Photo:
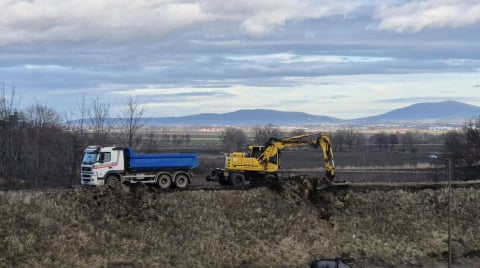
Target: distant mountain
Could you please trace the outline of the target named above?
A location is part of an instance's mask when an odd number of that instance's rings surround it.
[[[461,124],[470,119],[477,118],[480,114],[480,107],[456,101],[445,101],[433,103],[421,103],[415,104],[379,115],[349,120],[345,120],[328,116],[321,116],[300,112],[287,112],[263,109],[244,110],[240,110],[233,112],[217,114],[211,113],[206,113],[188,116],[172,117],[159,117],[143,118],[145,124],[149,126],[156,126],[160,127],[173,126],[192,126],[196,127],[205,126],[264,126],[270,124],[277,126],[295,126],[299,127],[318,126],[326,124],[386,124],[409,123],[415,124],[428,123],[441,124],[446,123]],[[118,118],[112,118],[112,120],[118,120]]]
[[[223,126],[227,125],[236,126],[243,126],[266,125],[270,124],[278,126],[310,125],[328,123],[338,123],[343,121],[337,118],[326,116],[318,116],[300,112],[285,112],[273,110],[259,109],[255,109],[253,110],[241,110],[233,112],[219,114],[207,113],[195,115],[178,117],[170,117],[148,118],[147,124],[153,126],[171,125],[188,126]]]
[[[422,103],[414,104],[404,108],[396,109],[386,113],[374,116],[356,119],[351,121],[357,122],[370,123],[387,123],[410,122],[445,122],[464,121],[480,115],[480,107],[456,101],[442,101],[444,102],[428,103]]]

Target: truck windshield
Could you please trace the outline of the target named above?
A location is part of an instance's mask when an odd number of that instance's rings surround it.
[[[98,153],[97,151],[86,151],[82,161],[83,164],[89,164],[87,165],[93,164],[95,163],[97,159]]]

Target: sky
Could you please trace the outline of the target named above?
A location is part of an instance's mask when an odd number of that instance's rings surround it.
[[[245,109],[266,109],[303,112],[349,119],[375,115],[416,103],[454,100],[480,106],[480,0],[426,0],[422,1],[386,0],[379,1],[371,0],[328,1],[316,0],[255,0],[234,1],[212,0],[1,0],[0,8],[0,88],[8,96],[13,88],[19,105],[23,107],[39,104],[54,108],[58,113],[75,113],[83,98],[88,104],[96,100],[109,105],[111,116],[121,113],[129,96],[134,96],[146,110],[145,116],[180,116],[204,113],[225,113]]]

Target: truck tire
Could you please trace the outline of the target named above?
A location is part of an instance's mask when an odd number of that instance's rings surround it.
[[[121,187],[121,181],[119,177],[115,175],[109,175],[107,178],[107,184],[110,188],[115,189],[120,189]]]
[[[185,174],[178,174],[175,179],[175,186],[178,188],[186,188],[189,182],[188,176]]]
[[[171,187],[172,183],[171,177],[167,174],[160,174],[157,179],[157,183],[160,188],[163,189],[167,189]]]
[[[235,173],[230,176],[230,182],[232,186],[236,187],[245,185],[245,176],[241,173]]]

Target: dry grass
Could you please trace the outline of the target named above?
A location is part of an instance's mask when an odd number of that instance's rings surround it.
[[[292,188],[280,193],[262,187],[251,190],[158,192],[142,188],[135,192],[114,192],[103,189],[77,189],[54,192],[0,191],[0,267],[110,267],[116,266],[133,267],[275,267],[305,267],[308,261],[316,257],[332,258],[342,256],[356,263],[377,262],[387,265],[406,264],[418,264],[422,258],[440,258],[446,252],[447,208],[447,192],[443,190],[424,190],[416,192],[397,191],[361,193],[346,191],[335,194],[324,192],[311,195],[309,200],[303,198],[301,189]],[[456,241],[454,257],[460,257],[480,251],[479,227],[480,213],[480,190],[454,188],[453,235]]]

